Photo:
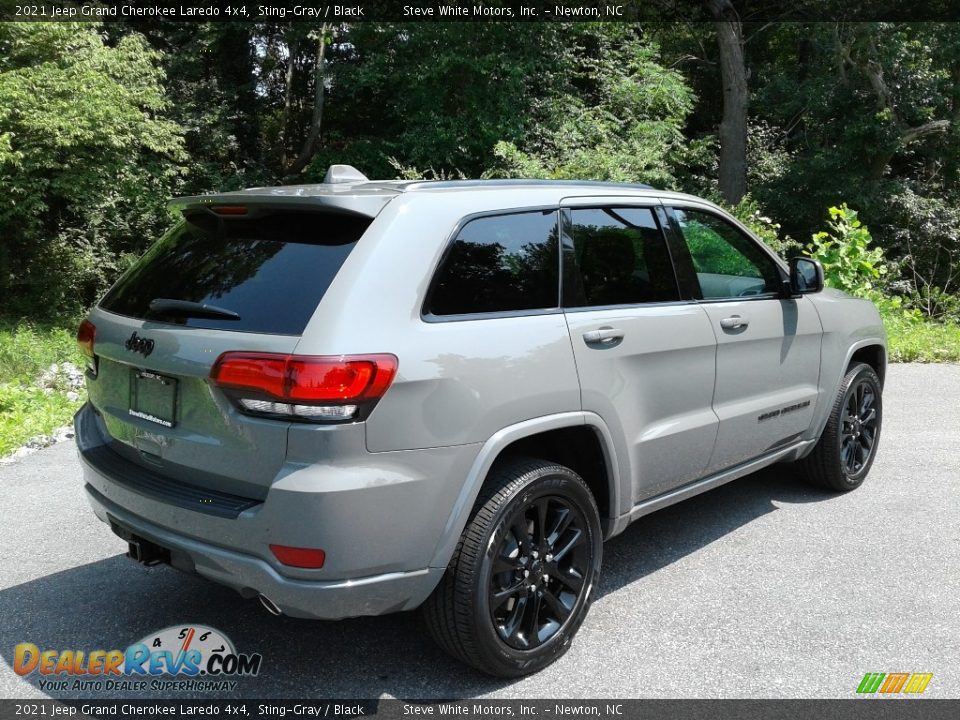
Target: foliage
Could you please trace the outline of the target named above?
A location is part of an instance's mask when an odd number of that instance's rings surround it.
[[[52,317],[88,305],[169,223],[168,196],[267,184],[319,181],[329,163],[352,163],[371,177],[439,178],[519,176],[643,182],[717,198],[717,134],[725,100],[712,23],[366,23],[212,22],[147,24],[117,23],[0,23],[0,312],[7,317]],[[960,321],[960,23],[778,23],[744,25],[750,102],[747,156],[749,195],[730,211],[784,258],[803,252],[799,242],[821,228],[823,208],[856,207],[873,232],[853,226],[858,218],[836,217],[812,246],[826,257],[832,283],[876,299],[886,314],[910,312],[941,321]],[[318,97],[323,101],[319,140],[305,171],[287,172],[308,137]]]
[[[810,255],[820,261],[823,266],[826,284],[855,296],[871,299],[883,313],[900,309],[901,299],[884,292],[889,283],[890,266],[881,247],[874,246],[870,231],[858,218],[858,213],[844,203],[838,207],[829,207],[828,229],[814,234],[808,249]]]
[[[891,197],[893,250],[902,254],[903,271],[900,280],[892,285],[893,290],[905,296],[910,305],[930,318],[960,322],[960,298],[956,295],[960,282],[960,208],[941,197],[926,197],[907,187]]]
[[[15,326],[0,326],[0,457],[11,452],[34,436],[48,434],[68,423],[82,402],[82,389],[77,399],[71,400],[67,395],[68,389],[60,382],[51,382],[48,388],[38,387],[38,379],[51,365],[71,362],[80,367],[84,367],[71,330],[54,327],[39,327],[22,324]]]
[[[555,124],[557,104],[564,98],[572,63],[564,36],[569,29],[552,23],[416,23],[396,24],[362,23],[340,29],[331,56],[325,145],[315,159],[307,177],[319,178],[331,162],[352,163],[372,176],[392,175],[388,157],[406,167],[432,167],[440,175],[463,173],[474,178],[493,162],[493,149],[498,141],[519,142],[539,128]]]
[[[50,314],[78,309],[80,304],[103,290],[114,276],[118,254],[143,250],[142,239],[166,219],[165,203],[177,177],[174,161],[182,157],[178,127],[159,116],[167,108],[156,56],[137,35],[124,36],[114,47],[106,45],[96,26],[67,23],[0,23],[0,194],[0,292],[14,303],[6,312],[29,313],[38,307]]]
[[[683,124],[693,108],[695,98],[680,73],[665,67],[658,59],[656,45],[636,34],[635,29],[612,25],[586,28],[574,41],[573,51],[578,60],[571,84],[580,90],[567,96],[555,114],[563,119],[555,129],[534,136],[521,146],[514,142],[503,140],[495,145],[496,164],[487,171],[488,176],[589,179],[647,183],[666,188],[677,186],[677,172],[703,144],[688,146],[683,135]]]
[[[884,313],[884,322],[888,335],[888,357],[891,362],[960,362],[960,324],[952,321],[943,323],[935,322],[906,313]]]
[[[728,207],[726,209],[769,247],[785,259],[801,254],[803,250],[802,244],[789,236],[782,233],[781,224],[776,222],[764,213],[758,202],[748,193],[736,206]]]

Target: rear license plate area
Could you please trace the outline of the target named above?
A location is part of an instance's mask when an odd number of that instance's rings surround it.
[[[178,380],[143,369],[131,370],[129,415],[168,428],[174,427],[176,423]]]

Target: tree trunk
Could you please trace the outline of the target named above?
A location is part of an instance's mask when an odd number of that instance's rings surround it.
[[[719,161],[719,189],[725,200],[732,205],[738,203],[747,192],[747,125],[749,98],[744,52],[742,24],[729,0],[705,0],[705,5],[715,20],[715,28],[717,35],[723,91],[723,110],[719,133],[720,152]]]
[[[312,159],[316,151],[321,130],[323,113],[326,72],[326,63],[325,59],[326,41],[329,25],[324,23],[319,32],[317,53],[314,71],[315,84],[313,110],[310,127],[300,153],[286,171],[287,176],[295,176],[302,172]]]
[[[288,165],[289,126],[292,102],[294,73],[295,60],[298,50],[298,43],[296,37],[291,37],[291,40],[287,43],[288,57],[285,79],[284,102],[281,124],[280,136],[281,158],[281,167],[285,169]],[[294,30],[291,28],[291,36]]]

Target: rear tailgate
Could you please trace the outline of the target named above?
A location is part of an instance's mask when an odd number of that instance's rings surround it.
[[[97,376],[88,381],[89,400],[98,413],[109,448],[131,462],[175,480],[224,493],[262,500],[285,458],[288,423],[252,417],[240,413],[208,380],[211,367],[220,353],[237,349],[291,352],[300,338],[295,336],[254,334],[175,326],[133,319],[95,309],[89,317],[96,327]],[[149,355],[127,348],[133,335],[153,346]]]
[[[187,208],[184,221],[162,238],[123,276],[88,317],[95,327],[93,368],[88,373],[88,389],[99,437],[78,438],[82,447],[97,446],[115,475],[140,475],[156,485],[157,476],[179,482],[192,495],[191,487],[261,501],[284,463],[289,421],[244,414],[208,377],[219,355],[229,351],[293,353],[305,326],[348,255],[372,220],[358,214],[257,206],[232,208],[226,218],[207,208]]]

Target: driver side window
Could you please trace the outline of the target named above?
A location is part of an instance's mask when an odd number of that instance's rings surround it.
[[[674,214],[690,254],[703,299],[716,299],[774,294],[779,293],[780,275],[774,261],[737,228],[719,217],[699,210],[675,208]]]

